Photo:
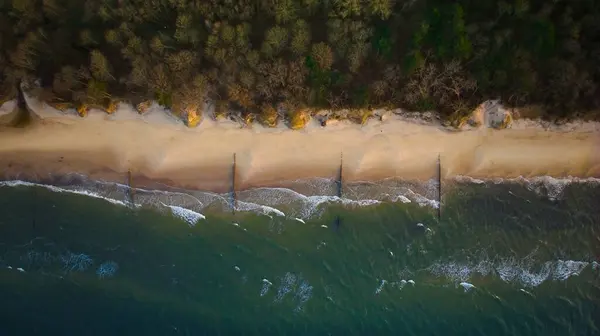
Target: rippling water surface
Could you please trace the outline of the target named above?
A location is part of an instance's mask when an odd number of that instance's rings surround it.
[[[86,180],[80,176],[68,176],[54,181],[52,186],[16,181],[0,182],[0,335],[200,335],[204,334],[375,335],[506,335],[600,335],[600,182],[595,179],[558,179],[547,178],[483,181],[463,177],[444,182],[440,208],[437,182],[420,183],[395,180],[345,185],[341,198],[333,181],[322,179],[287,183],[291,188],[265,188],[238,192],[235,201],[231,195],[169,189],[162,191],[130,189],[123,185]]]

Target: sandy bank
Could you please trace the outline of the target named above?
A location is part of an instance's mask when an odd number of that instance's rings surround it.
[[[233,154],[237,155],[236,190],[261,185],[277,185],[283,181],[314,177],[337,177],[342,152],[344,180],[372,180],[395,176],[407,179],[428,179],[437,177],[437,157],[441,156],[443,177],[465,175],[480,178],[548,175],[558,177],[571,175],[581,177],[600,176],[600,134],[595,127],[571,127],[569,132],[533,126],[502,130],[483,128],[451,133],[438,125],[416,122],[395,115],[382,122],[373,120],[363,126],[343,123],[323,128],[314,123],[302,131],[292,131],[285,128],[266,129],[259,126],[247,130],[232,122],[216,122],[205,120],[198,128],[190,129],[160,111],[151,111],[143,117],[125,106],[111,116],[93,110],[87,118],[65,115],[36,103],[31,107],[41,118],[25,129],[0,128],[0,166],[8,178],[76,172],[96,178],[123,181],[128,170],[147,185],[152,180],[193,189],[230,190]]]

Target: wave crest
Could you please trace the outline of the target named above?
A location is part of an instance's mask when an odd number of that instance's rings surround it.
[[[508,258],[499,258],[496,262],[485,258],[477,263],[458,262],[454,261],[437,262],[426,269],[430,274],[436,277],[443,277],[455,283],[468,282],[475,276],[495,276],[508,283],[515,283],[524,287],[536,287],[547,281],[565,281],[571,277],[580,275],[582,272],[590,263],[586,261],[564,260],[547,261],[535,264],[533,260],[532,254],[521,259],[512,257]]]
[[[557,178],[549,176],[541,176],[528,178],[521,176],[514,178],[477,179],[472,177],[459,175],[454,178],[455,182],[463,184],[493,185],[502,184],[518,184],[523,186],[528,190],[533,192],[540,196],[545,197],[551,200],[557,200],[561,199],[567,187],[574,184],[586,184],[594,186],[600,186],[600,178],[596,178],[592,177],[584,178],[569,176],[562,178]]]
[[[302,181],[292,181],[296,185],[292,188],[256,188],[237,192],[236,204],[232,208],[232,195],[228,193],[218,193],[171,188],[165,187],[166,190],[153,190],[141,188],[132,188],[120,183],[91,180],[80,174],[68,174],[57,178],[52,185],[18,180],[0,181],[0,187],[42,187],[54,192],[78,194],[101,199],[116,205],[131,207],[150,207],[161,211],[167,208],[177,217],[181,218],[190,225],[195,225],[200,219],[204,219],[203,213],[207,209],[226,211],[253,212],[261,215],[296,218],[305,220],[320,215],[327,205],[340,205],[344,207],[366,207],[386,203],[418,204],[416,205],[436,209],[440,207],[438,181],[430,180],[425,182],[411,181],[404,181],[392,178],[377,182],[364,181],[350,183],[344,186],[343,198],[330,193],[335,193],[336,180],[322,178]],[[559,199],[568,185],[576,183],[586,183],[600,186],[600,178],[577,178],[573,177],[562,179],[546,177],[482,180],[464,176],[456,176],[455,181],[459,183],[482,184],[518,183],[534,193],[554,199]]]

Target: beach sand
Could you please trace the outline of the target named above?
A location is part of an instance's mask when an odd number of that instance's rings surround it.
[[[545,129],[537,124],[502,130],[483,128],[460,131],[450,131],[440,126],[393,115],[383,121],[371,120],[365,125],[341,123],[323,128],[313,121],[305,130],[293,131],[283,126],[271,130],[257,125],[249,130],[229,121],[217,122],[207,119],[198,128],[190,129],[158,109],[141,116],[130,107],[122,107],[112,116],[93,110],[87,118],[62,113],[29,99],[28,104],[38,117],[27,128],[0,128],[0,164],[5,179],[42,179],[69,173],[80,173],[96,179],[124,182],[129,170],[138,184],[149,185],[160,183],[183,188],[222,191],[231,190],[234,152],[236,155],[236,191],[258,186],[280,186],[287,181],[316,177],[336,178],[343,152],[343,181],[373,180],[394,177],[410,180],[425,180],[437,177],[437,159],[441,156],[441,169],[444,179],[460,175],[478,178],[504,178],[540,176],[567,177],[600,177],[600,134],[597,127],[572,127],[567,131]]]

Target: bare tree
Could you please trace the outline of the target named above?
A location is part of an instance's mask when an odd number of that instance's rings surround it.
[[[477,90],[477,85],[476,81],[466,75],[459,61],[454,60],[442,66],[439,66],[431,62],[426,61],[415,70],[404,90],[404,99],[411,104],[415,104],[424,101],[432,100],[439,105],[446,105],[451,104],[455,101],[463,99],[467,93],[472,93]]]
[[[331,48],[326,44],[321,42],[316,44],[312,46],[312,50],[311,55],[316,62],[320,69],[326,70],[330,70],[333,63],[333,53]]]

